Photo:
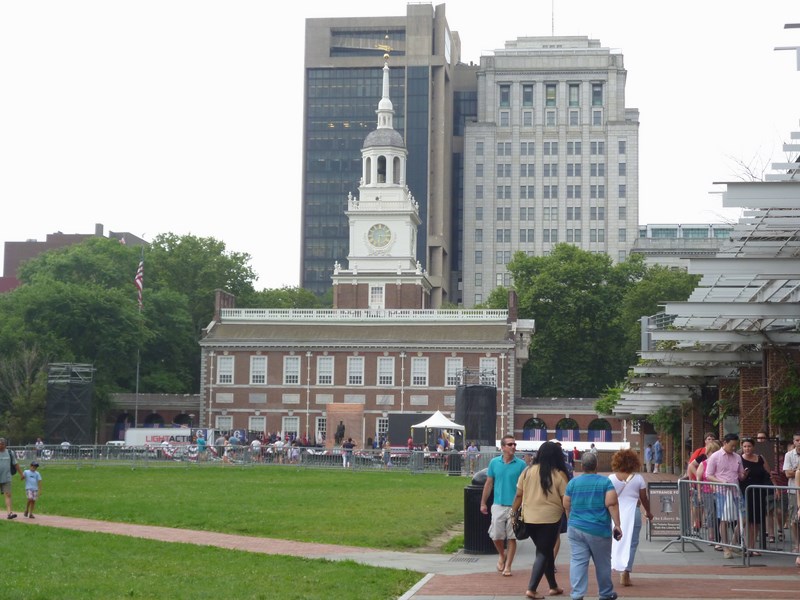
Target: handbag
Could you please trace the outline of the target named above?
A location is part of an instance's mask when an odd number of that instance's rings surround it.
[[[17,474],[18,470],[16,464],[14,463],[14,459],[11,453],[11,449],[7,449],[8,455],[9,453],[10,468],[10,472],[12,476],[16,474]]]
[[[529,538],[529,534],[522,515],[523,511],[524,497],[523,498],[523,502],[517,511],[513,512],[511,516],[512,520],[512,527],[514,535],[517,540],[523,540]],[[527,467],[523,473],[523,479],[528,473],[530,467]]]
[[[514,535],[517,540],[523,540],[528,538],[529,536],[526,525],[522,517],[522,506],[520,509],[512,514],[512,526]]]

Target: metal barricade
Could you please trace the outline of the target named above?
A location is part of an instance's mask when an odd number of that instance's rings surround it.
[[[785,486],[763,485],[751,485],[746,488],[744,497],[745,511],[744,529],[746,533],[745,542],[748,549],[748,563],[753,553],[766,553],[779,555],[798,556],[798,501],[798,489]]]
[[[726,558],[740,557],[745,565],[747,558],[745,537],[741,535],[741,524],[745,523],[744,504],[742,495],[738,484],[709,482],[684,479],[679,481],[680,519],[680,543],[688,541],[695,543],[705,543],[722,548]]]
[[[680,542],[706,543],[717,546],[741,556],[744,565],[750,566],[750,559],[763,553],[800,557],[798,550],[798,489],[785,486],[761,485],[749,485],[742,494],[738,484],[683,480],[679,480],[681,527]]]
[[[284,466],[302,468],[365,470],[406,471],[413,473],[438,473],[463,476],[486,467],[496,452],[476,453],[468,458],[465,451],[443,453],[393,448],[390,452],[390,465],[385,465],[384,449],[354,449],[348,452],[339,447],[329,448],[266,444],[255,450],[249,446],[242,445],[219,454],[216,446],[208,445],[204,455],[199,454],[196,444],[152,444],[135,446],[115,444],[98,445],[53,445],[44,447],[37,458],[40,462],[80,467],[116,465],[124,465],[132,468],[171,467],[206,467],[231,465],[252,467],[265,466]],[[12,447],[19,462],[25,469],[35,456],[30,447]]]

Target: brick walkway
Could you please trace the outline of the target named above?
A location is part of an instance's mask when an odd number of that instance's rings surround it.
[[[524,597],[534,553],[533,543],[521,542],[512,577],[502,577],[495,571],[496,555],[449,555],[388,551],[357,547],[310,543],[163,527],[96,521],[87,519],[46,515],[37,515],[36,521],[20,517],[16,522],[26,525],[58,527],[84,531],[124,535],[163,541],[175,541],[269,554],[277,554],[334,560],[347,559],[374,566],[407,569],[429,574],[403,596],[403,600],[507,600]],[[707,548],[702,552],[663,552],[666,540],[642,540],[637,554],[637,564],[632,577],[634,585],[628,588],[616,587],[621,599],[726,599],[738,598],[759,599],[796,599],[800,586],[800,569],[795,567],[793,556],[767,556],[753,558],[751,567],[743,567],[741,560],[725,561],[719,553]],[[557,582],[569,593],[568,548],[563,535],[563,546],[558,558]],[[598,596],[592,571],[587,599]],[[546,582],[542,582],[539,593],[547,593]]]

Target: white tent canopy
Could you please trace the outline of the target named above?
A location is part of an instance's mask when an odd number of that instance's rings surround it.
[[[412,426],[412,429],[449,429],[461,431],[464,431],[465,427],[454,422],[447,418],[444,414],[437,410],[433,415],[423,422]]]

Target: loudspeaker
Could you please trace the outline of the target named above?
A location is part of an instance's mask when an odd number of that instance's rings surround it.
[[[456,422],[464,426],[464,444],[474,441],[480,446],[488,445],[494,447],[496,443],[496,426],[497,414],[496,401],[497,391],[495,386],[475,385],[461,385],[456,387]]]
[[[44,431],[47,444],[57,444],[64,441],[68,441],[72,444],[87,445],[94,443],[92,421],[92,400],[93,384],[82,382],[66,382],[61,381],[48,383],[47,387]]]

